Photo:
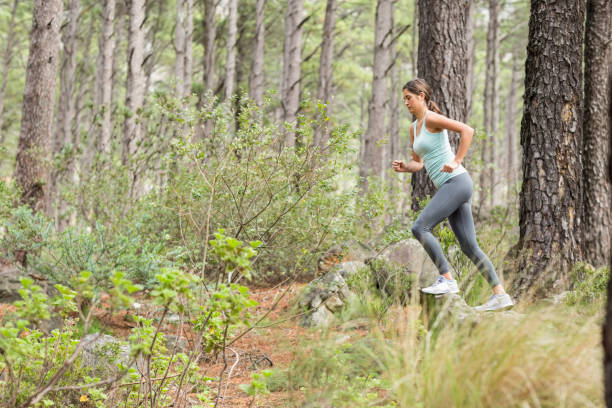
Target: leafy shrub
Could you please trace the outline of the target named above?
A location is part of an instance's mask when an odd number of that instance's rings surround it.
[[[570,274],[570,290],[565,299],[567,305],[585,305],[595,303],[606,299],[607,293],[607,287],[609,276],[609,267],[604,267],[596,268],[587,263],[581,262],[575,265]]]
[[[168,390],[189,388],[204,404],[211,405],[211,390],[204,384],[212,378],[202,376],[199,372],[198,360],[204,352],[215,353],[224,349],[238,328],[250,325],[251,316],[248,310],[257,304],[250,299],[248,288],[235,284],[228,285],[221,283],[215,288],[204,287],[198,277],[175,268],[161,268],[155,277],[156,283],[150,294],[151,300],[161,308],[161,318],[157,321],[139,316],[133,316],[137,325],[126,340],[113,343],[104,355],[105,368],[84,366],[80,351],[83,340],[79,332],[86,333],[92,321],[92,310],[100,305],[102,291],[91,272],[83,272],[70,278],[70,288],[59,284],[55,285],[59,294],[51,299],[29,278],[23,278],[22,300],[15,303],[15,311],[5,315],[0,328],[0,370],[7,375],[0,378],[0,406],[75,406],[86,401],[97,407],[122,405],[128,407],[140,407],[145,399],[149,406],[169,406],[183,394],[170,394]],[[169,312],[179,313],[181,322],[191,322],[197,339],[194,347],[183,353],[168,349],[160,330]],[[255,255],[252,250],[218,232],[216,245],[212,246],[212,252],[227,269],[250,268],[244,254]],[[134,284],[121,272],[113,272],[107,280],[110,314],[133,305],[132,293],[143,288]],[[64,318],[62,327],[45,336],[37,327],[39,322],[49,317],[52,309]],[[125,345],[129,348],[130,361],[120,360],[118,350]],[[112,371],[107,370],[109,364],[117,369]],[[74,330],[81,325],[85,326],[82,331]]]

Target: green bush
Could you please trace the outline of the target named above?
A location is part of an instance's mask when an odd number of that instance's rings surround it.
[[[609,267],[604,267],[596,268],[587,263],[581,262],[575,265],[570,274],[570,290],[565,299],[567,305],[582,305],[593,304],[606,299],[607,295],[607,287],[609,276]]]

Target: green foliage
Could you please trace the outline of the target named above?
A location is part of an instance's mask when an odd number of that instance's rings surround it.
[[[160,96],[158,102],[165,116],[176,130],[170,151],[166,157],[172,182],[160,197],[163,214],[153,219],[148,228],[168,235],[167,243],[174,246],[170,251],[195,268],[202,269],[208,249],[200,243],[209,241],[211,233],[223,227],[225,237],[241,241],[260,242],[258,257],[254,258],[253,267],[259,280],[276,281],[290,275],[300,274],[314,266],[317,252],[350,235],[355,221],[352,210],[353,193],[340,190],[337,177],[349,166],[337,159],[346,153],[351,135],[342,127],[332,129],[329,146],[324,153],[312,146],[314,121],[302,116],[296,126],[282,127],[268,121],[258,108],[241,102],[239,114],[235,117],[224,104],[216,105],[211,100],[212,110],[199,110],[193,105],[183,105],[166,95]],[[213,123],[213,135],[203,140],[192,138],[200,125],[198,121],[209,118]],[[215,278],[218,273],[235,275],[252,274],[238,265],[238,270],[217,270],[208,262],[208,276]],[[298,141],[297,148],[281,148],[287,134],[294,135]],[[228,249],[232,244],[227,240],[223,245]],[[229,130],[236,125],[236,131]]]
[[[265,395],[270,393],[269,389],[268,391],[266,379],[272,375],[272,370],[262,370],[261,373],[254,373],[251,383],[247,384],[243,384],[239,385],[239,388],[250,396],[254,397],[258,395]]]
[[[16,208],[11,209],[7,217],[0,219],[0,254],[8,260],[14,262],[19,257],[20,253],[26,252],[31,255],[38,254],[44,248],[48,246],[52,237],[53,229],[53,224],[38,213],[33,212],[31,208],[27,206],[21,206]]]
[[[570,287],[573,289],[566,295],[565,302],[569,305],[580,305],[597,304],[607,298],[607,286],[609,278],[609,267],[604,267],[596,268],[587,263],[580,262],[575,265],[570,274]]]

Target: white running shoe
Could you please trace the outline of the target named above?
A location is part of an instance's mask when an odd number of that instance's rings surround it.
[[[428,287],[422,288],[421,287],[421,291],[425,293],[438,295],[439,294],[454,293],[458,293],[459,291],[458,285],[455,279],[450,280],[445,278],[441,275],[439,275],[438,279],[435,283]]]
[[[493,311],[507,308],[511,308],[514,304],[510,296],[506,293],[502,294],[493,294],[483,305],[477,306],[474,309],[478,311]]]

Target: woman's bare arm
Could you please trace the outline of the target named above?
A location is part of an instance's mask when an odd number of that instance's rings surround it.
[[[438,132],[444,129],[460,133],[460,144],[455,157],[453,161],[460,165],[463,160],[473,139],[474,129],[462,122],[450,119],[440,114],[431,111],[427,116],[427,123],[428,127]]]
[[[403,163],[402,161],[396,160],[392,163],[393,169],[397,172],[409,172],[414,173],[418,172],[423,169],[424,164],[422,158],[415,153],[414,149],[412,149],[412,160],[407,163]],[[410,136],[412,141],[412,145],[414,145],[414,140],[413,129],[411,125],[410,130]]]

